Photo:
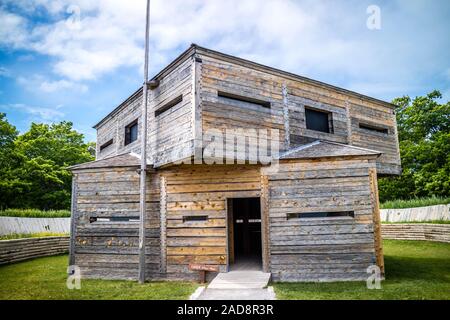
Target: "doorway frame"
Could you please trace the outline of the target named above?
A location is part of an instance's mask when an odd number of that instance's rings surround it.
[[[229,197],[225,198],[226,204],[226,272],[230,272],[230,266],[234,261],[234,241],[233,208],[233,199],[254,198],[259,198],[260,202],[261,235],[261,244],[262,248],[261,255],[261,266],[263,272],[268,272],[269,268],[268,267],[268,222],[267,217],[266,202],[261,195],[250,195],[244,194],[239,196]],[[231,246],[231,240],[233,241]]]

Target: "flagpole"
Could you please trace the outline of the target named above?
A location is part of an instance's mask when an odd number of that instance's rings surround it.
[[[150,0],[147,0],[146,15],[145,47],[144,71],[143,94],[143,105],[141,117],[142,121],[141,142],[141,154],[140,177],[140,213],[139,236],[139,276],[138,274],[139,283],[145,283],[145,234],[146,200],[146,184],[147,162],[147,107],[148,101],[147,96],[148,74],[149,39],[150,19]]]

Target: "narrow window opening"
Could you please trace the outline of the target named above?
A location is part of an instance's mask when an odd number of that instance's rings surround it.
[[[170,101],[155,111],[155,116],[158,116],[172,108],[181,102],[182,102],[183,98],[183,96],[181,95]]]
[[[288,213],[287,215],[287,219],[294,219],[313,218],[325,218],[346,217],[350,217],[354,218],[354,211],[341,211],[339,212],[315,212],[295,213]]]
[[[271,103],[267,101],[264,101],[259,99],[242,96],[230,93],[219,91],[218,92],[218,97],[224,98],[230,100],[237,102],[241,102],[248,103],[264,107],[265,108],[271,108]]]
[[[206,221],[208,220],[208,216],[204,215],[206,216],[183,216],[183,222],[199,222]]]
[[[113,139],[110,139],[110,140],[100,146],[100,152],[107,148],[108,147],[113,144]]]
[[[140,216],[131,216],[129,217],[90,217],[89,220],[90,223],[99,222],[138,222],[140,218],[138,217]]]
[[[312,130],[328,133],[332,133],[332,115],[330,112],[322,111],[317,110],[305,107],[306,128]]]
[[[137,140],[138,132],[138,121],[137,119],[132,122],[125,127],[125,145],[127,145]]]
[[[380,133],[387,134],[388,134],[388,129],[386,128],[379,127],[372,125],[363,123],[359,123],[359,128],[363,129]]]

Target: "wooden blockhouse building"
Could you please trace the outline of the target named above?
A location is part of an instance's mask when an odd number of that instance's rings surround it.
[[[221,272],[237,269],[254,268],[270,272],[274,281],[328,281],[363,280],[367,278],[366,267],[376,264],[384,271],[377,184],[377,176],[400,174],[400,161],[394,107],[389,103],[317,81],[197,46],[193,45],[153,78],[154,85],[148,90],[148,132],[141,132],[142,89],[138,90],[97,124],[97,140],[96,161],[70,167],[73,173],[72,223],[70,263],[80,266],[83,278],[138,279],[139,213],[139,173],[141,136],[146,133],[148,142],[147,209],[145,219],[145,280],[178,279],[197,279],[198,273],[189,269],[189,264],[196,263],[219,266]],[[199,160],[209,142],[208,132],[224,132],[237,129],[267,130],[270,146],[278,144],[278,152],[270,155],[277,163],[276,168],[260,161],[249,161],[247,153],[236,152],[234,161],[209,163]],[[250,137],[245,142],[247,149],[259,139]],[[217,157],[226,158],[228,154],[219,152]]]

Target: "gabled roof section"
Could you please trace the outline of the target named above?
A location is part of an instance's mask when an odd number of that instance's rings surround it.
[[[336,157],[359,156],[368,156],[376,158],[381,155],[381,152],[377,151],[353,146],[349,145],[326,141],[317,140],[311,143],[297,147],[293,149],[287,151],[280,155],[280,160],[295,159],[308,159],[321,158]]]
[[[68,169],[72,171],[79,170],[98,168],[122,167],[140,167],[140,156],[134,153],[127,153],[125,154],[118,155],[98,160],[84,163],[68,167]]]

